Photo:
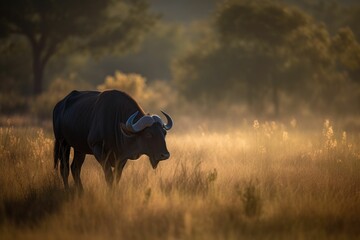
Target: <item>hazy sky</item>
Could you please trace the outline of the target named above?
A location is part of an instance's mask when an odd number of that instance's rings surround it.
[[[175,21],[179,22],[188,23],[192,21],[209,17],[214,10],[216,6],[217,2],[222,2],[222,0],[149,0],[152,9],[156,12],[160,13],[165,21]],[[338,2],[344,4],[358,3],[360,0],[324,0],[329,2],[333,1]],[[284,2],[295,3],[299,4],[301,2],[313,3],[313,0],[284,0]]]
[[[162,14],[163,19],[167,21],[177,21],[187,23],[191,21],[208,17],[212,13],[215,8],[217,0],[184,0],[180,1],[170,0],[150,0],[149,2],[153,10]]]

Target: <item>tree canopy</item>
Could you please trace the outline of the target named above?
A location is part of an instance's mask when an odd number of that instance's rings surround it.
[[[211,24],[212,34],[207,35],[192,51],[178,59],[174,67],[175,71],[175,80],[185,94],[195,100],[213,105],[224,101],[236,103],[246,102],[247,109],[256,114],[268,112],[276,116],[280,114],[282,107],[289,111],[297,109],[297,105],[302,104],[314,108],[331,111],[333,107],[345,103],[338,100],[343,92],[335,92],[342,86],[353,83],[355,79],[350,79],[348,73],[359,70],[358,43],[350,28],[342,28],[332,36],[326,26],[299,8],[280,2],[260,1],[229,0],[219,5]]]
[[[65,0],[54,0],[50,1],[34,0],[29,0],[25,1],[19,0],[5,0],[0,2],[0,37],[4,39],[15,35],[24,37],[27,41],[31,50],[32,58],[33,86],[33,94],[37,95],[42,92],[43,84],[44,71],[47,64],[52,57],[67,46],[68,50],[72,51],[79,50],[94,52],[98,54],[105,51],[127,51],[136,45],[141,40],[141,36],[154,22],[156,16],[148,11],[148,5],[142,0],[131,1],[123,0],[105,0],[101,1],[93,0],[79,0],[75,1]]]

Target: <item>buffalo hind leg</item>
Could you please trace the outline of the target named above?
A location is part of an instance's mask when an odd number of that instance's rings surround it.
[[[74,150],[74,158],[71,165],[71,171],[75,184],[76,188],[81,192],[83,191],[83,187],[80,176],[81,168],[85,159],[85,154],[82,153],[78,151]]]
[[[65,189],[68,190],[69,188],[68,180],[69,172],[69,162],[70,148],[71,147],[64,143],[63,144],[61,147],[60,166],[60,170],[61,174],[64,184]]]

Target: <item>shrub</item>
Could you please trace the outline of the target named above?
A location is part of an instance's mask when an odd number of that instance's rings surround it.
[[[177,98],[177,94],[168,82],[162,81],[157,81],[147,84],[146,80],[143,76],[134,73],[126,74],[120,71],[116,71],[114,76],[109,76],[105,79],[104,83],[97,86],[98,91],[104,91],[110,89],[114,89],[126,92],[128,94],[134,98],[144,109],[149,110],[155,110],[167,108],[171,105],[175,104]]]
[[[46,91],[34,99],[31,105],[31,113],[39,118],[44,119],[49,119],[52,117],[52,113],[53,109],[57,102],[63,98],[73,90],[87,89],[91,86],[85,83],[75,83],[68,80],[63,80],[65,79],[58,78],[51,83]]]
[[[193,196],[199,195],[204,196],[208,193],[211,187],[217,178],[217,169],[208,172],[201,169],[201,162],[200,162],[194,166],[189,166],[184,163],[181,163],[180,168],[175,171],[172,179],[161,180],[160,185],[161,190],[166,194],[170,194],[174,190],[184,195]]]
[[[28,108],[28,102],[25,96],[15,92],[11,91],[9,92],[2,92],[0,95],[0,113],[10,114],[14,113],[25,112]]]
[[[241,198],[241,200],[243,207],[244,214],[248,217],[252,217],[259,216],[261,212],[262,207],[262,203],[258,187],[258,184],[257,184],[253,182],[255,181],[251,180],[250,181],[246,182],[242,188],[238,187],[237,185],[238,190],[237,191]]]

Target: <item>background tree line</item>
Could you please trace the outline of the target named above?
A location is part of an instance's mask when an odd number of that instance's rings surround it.
[[[31,72],[32,95],[36,96],[42,93],[44,82],[44,73],[50,60],[56,56],[70,55],[74,51],[93,56],[99,56],[111,52],[123,53],[132,49],[140,42],[143,35],[154,22],[157,17],[148,11],[148,4],[143,0],[129,1],[125,0],[85,1],[81,0],[77,1],[50,1],[32,0],[28,1],[19,0],[9,1],[0,1],[0,34],[4,53],[15,54],[18,47],[23,48],[17,53],[21,54],[26,48],[25,56],[30,60],[31,71],[27,70],[27,74]],[[3,78],[12,77],[12,72],[7,76],[8,69],[2,68]],[[16,60],[21,56],[15,56]],[[10,60],[4,60],[5,64]]]
[[[344,22],[336,31],[332,32],[326,22],[317,19],[304,10],[297,6],[293,6],[280,1],[249,1],[235,0],[226,2],[218,7],[212,20],[209,24],[210,29],[192,50],[177,60],[175,70],[175,81],[182,87],[182,91],[189,97],[204,104],[208,103],[223,106],[245,103],[246,109],[255,114],[261,113],[275,116],[309,110],[327,114],[353,112],[359,113],[359,91],[360,47],[356,33],[350,28],[352,21]],[[355,9],[353,15],[345,17],[351,20],[356,16]],[[329,6],[323,2],[325,9]]]
[[[240,0],[218,1],[212,13],[205,19],[182,23],[167,20],[151,8],[151,2],[138,1],[76,1],[50,1],[44,5],[43,1],[2,1],[0,23],[0,67],[0,104],[2,113],[29,109],[27,98],[40,95],[44,88],[54,89],[53,79],[66,79],[70,88],[93,88],[102,83],[107,75],[113,75],[116,70],[140,73],[150,84],[156,80],[164,80],[158,85],[171,89],[180,100],[172,101],[173,105],[186,103],[199,109],[241,113],[275,117],[287,115],[306,114],[348,115],[359,114],[360,90],[360,26],[360,5],[355,1],[319,1],[294,0],[274,1],[258,0],[254,1]],[[56,86],[62,85],[57,81]]]

